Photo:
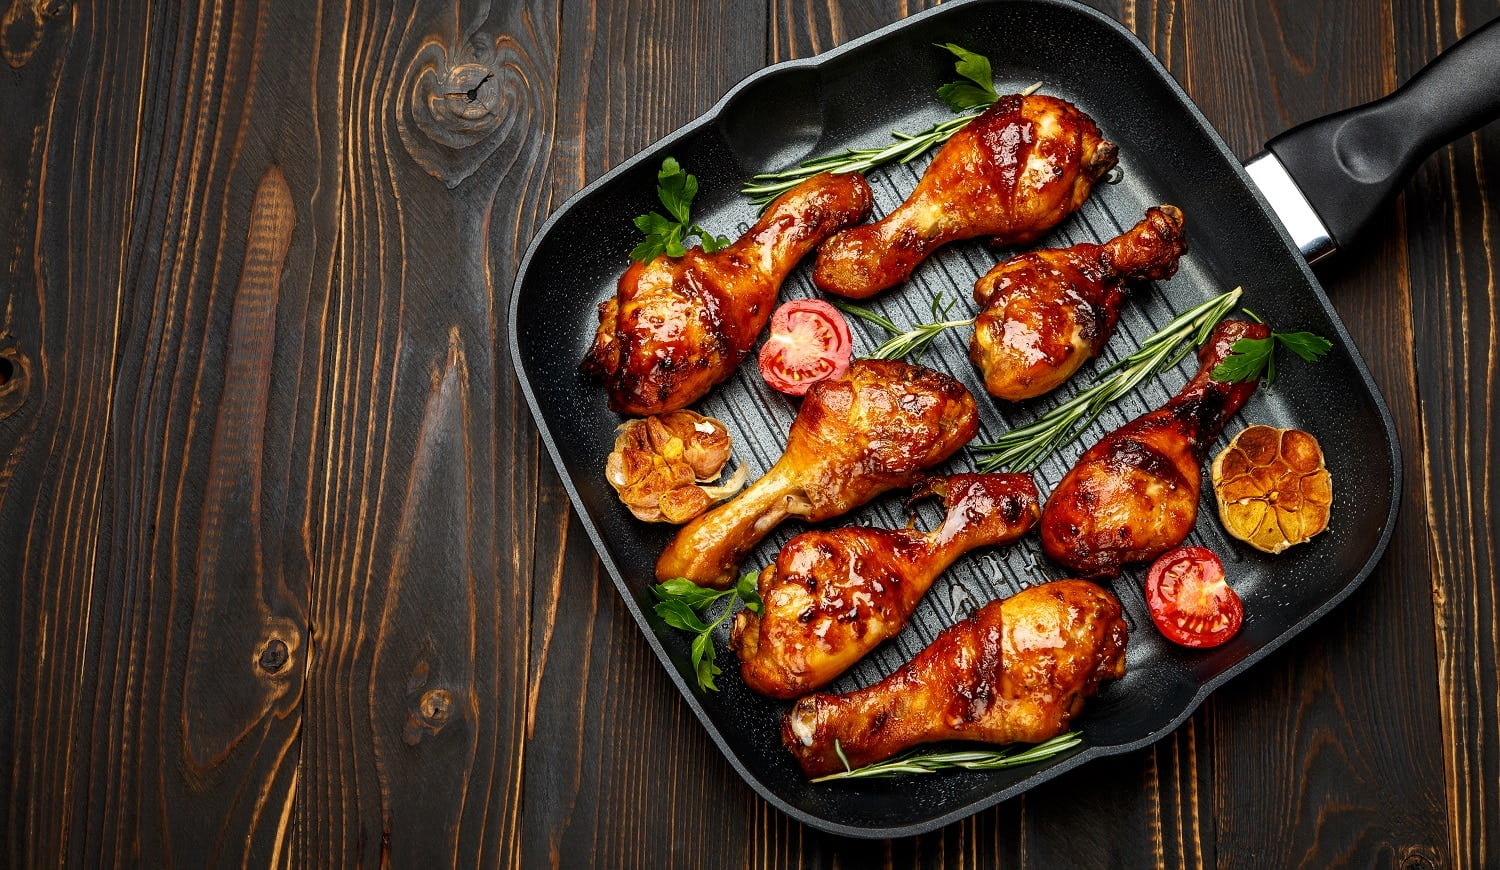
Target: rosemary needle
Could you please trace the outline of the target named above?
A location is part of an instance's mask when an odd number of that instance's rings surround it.
[[[865,308],[836,300],[832,300],[833,304],[845,313],[874,324],[890,333],[892,337],[877,347],[867,358],[891,360],[913,355],[913,362],[920,361],[922,355],[939,334],[949,329],[971,325],[975,322],[975,318],[956,320],[936,320],[946,315],[956,301],[952,300],[945,306],[941,305],[943,296],[940,292],[934,297],[931,307],[934,322],[920,324],[904,331],[887,317]]]

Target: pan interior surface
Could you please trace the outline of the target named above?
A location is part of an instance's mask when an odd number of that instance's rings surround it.
[[[1147,51],[1119,25],[1088,9],[1052,0],[947,4],[815,59],[771,68],[738,85],[714,110],[591,185],[550,220],[528,254],[513,290],[511,336],[517,370],[574,503],[620,592],[714,739],[755,789],[796,818],[837,833],[866,837],[919,833],[974,812],[1094,757],[1141,746],[1169,732],[1218,684],[1275,648],[1352,591],[1373,566],[1386,542],[1399,488],[1399,464],[1390,420],[1366,370],[1314,278],[1263,209],[1231,154]],[[1131,630],[1127,677],[1106,685],[1076,722],[1086,742],[1069,756],[1014,770],[809,785],[780,743],[779,718],[789,707],[746,690],[719,629],[720,693],[689,689],[689,637],[660,623],[650,608],[654,561],[676,528],[635,521],[602,474],[620,417],[607,409],[604,390],[577,371],[595,330],[597,304],[610,297],[639,236],[630,219],[655,207],[655,173],[663,157],[671,154],[700,179],[694,219],[715,232],[733,236],[753,222],[757,211],[737,191],[749,176],[844,148],[888,144],[891,130],[916,132],[952,115],[935,97],[935,87],[954,78],[947,41],[989,56],[1002,94],[1042,81],[1042,91],[1077,103],[1119,147],[1122,181],[1098,187],[1086,205],[1033,248],[1105,240],[1134,224],[1148,206],[1170,202],[1185,211],[1190,248],[1175,278],[1136,288],[1103,355],[1052,395],[1015,405],[990,398],[966,355],[968,329],[940,336],[921,361],[962,380],[980,401],[981,443],[1027,422],[1071,395],[1183,309],[1236,286],[1244,287],[1242,302],[1278,330],[1311,330],[1334,340],[1334,350],[1316,366],[1285,357],[1273,388],[1257,390],[1213,452],[1250,421],[1311,431],[1323,444],[1336,492],[1330,531],[1277,557],[1260,554],[1223,533],[1207,481],[1196,530],[1187,541],[1218,552],[1246,606],[1239,635],[1213,651],[1190,651],[1165,642],[1150,624],[1142,590],[1144,566],[1130,568],[1110,586],[1124,605]],[[948,625],[990,600],[1066,574],[1045,559],[1035,535],[1012,547],[970,553],[938,579],[906,629],[836,682],[834,691],[868,685],[907,661]],[[797,402],[768,388],[750,362],[693,408],[725,422],[752,479],[776,462]],[[972,282],[1011,252],[976,241],[949,245],[917,270],[912,279],[867,303],[901,325],[928,321],[934,296],[954,301],[953,317],[973,313]],[[1081,451],[1111,429],[1164,402],[1192,375],[1197,363],[1191,355],[1180,366],[1128,396],[1034,472],[1045,498]],[[871,172],[878,216],[894,208],[914,186],[931,155],[909,164]],[[897,492],[835,522],[898,527],[907,521]],[[744,563],[746,572],[768,565],[781,545],[808,526],[793,522],[778,528]],[[782,299],[814,296],[809,257],[784,284]],[[856,355],[867,354],[885,337],[853,320]],[[972,470],[975,456],[966,450],[936,471]],[[926,505],[917,523],[931,529],[940,512]]]

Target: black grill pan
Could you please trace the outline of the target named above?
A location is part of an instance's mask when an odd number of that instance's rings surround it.
[[[792,817],[826,831],[862,838],[923,833],[987,807],[1088,760],[1145,746],[1172,731],[1217,687],[1285,642],[1350,594],[1373,568],[1388,542],[1398,505],[1401,468],[1395,433],[1385,403],[1304,257],[1225,144],[1162,66],[1136,38],[1111,18],[1065,0],[975,0],[932,9],[812,59],[777,64],[741,82],[704,115],[601,177],[563,205],[543,226],[521,265],[511,299],[510,338],[517,375],[568,493],[618,590],[687,702],[729,761],[756,791]],[[1076,102],[1120,148],[1121,182],[1099,186],[1083,209],[1037,243],[1038,247],[1102,240],[1132,225],[1149,205],[1172,202],[1186,213],[1190,251],[1175,278],[1136,291],[1105,354],[1054,395],[1015,406],[989,399],[966,356],[967,330],[941,336],[922,362],[960,378],[980,400],[981,442],[1035,418],[1189,306],[1241,285],[1243,302],[1276,327],[1313,330],[1334,340],[1334,350],[1316,366],[1288,361],[1272,389],[1259,390],[1227,429],[1231,435],[1250,421],[1307,429],[1321,439],[1336,487],[1331,531],[1276,557],[1261,555],[1222,533],[1208,487],[1192,542],[1223,555],[1247,610],[1243,630],[1222,648],[1196,653],[1165,642],[1150,625],[1141,590],[1143,568],[1128,569],[1113,585],[1132,627],[1126,678],[1106,685],[1077,721],[1083,746],[1044,764],[1008,771],[951,773],[884,781],[809,784],[779,742],[779,717],[789,707],[746,690],[720,630],[721,692],[702,694],[691,679],[688,636],[664,625],[650,609],[654,561],[676,527],[637,522],[604,481],[603,470],[620,418],[606,408],[604,390],[576,370],[595,330],[595,305],[612,294],[638,236],[631,217],[655,208],[655,170],[669,154],[700,178],[695,220],[719,233],[736,234],[753,222],[756,210],[737,191],[746,178],[820,153],[888,143],[891,130],[917,131],[952,115],[934,98],[935,87],[953,78],[951,56],[933,46],[950,41],[990,56],[1001,93],[1042,81],[1044,92]],[[1034,536],[1011,548],[971,553],[938,579],[907,628],[830,687],[842,691],[873,682],[913,656],[943,628],[986,601],[1065,574],[1045,559]],[[753,480],[779,457],[796,402],[767,388],[751,363],[693,407],[726,422]],[[951,245],[870,304],[901,324],[923,320],[935,293],[959,300],[953,311],[972,310],[971,284],[1008,252],[977,241]],[[1165,401],[1193,374],[1193,357],[1116,405],[1076,442],[1045,463],[1034,475],[1045,496],[1083,449],[1107,431]],[[913,188],[927,160],[871,172],[878,215],[889,211]],[[838,521],[892,527],[905,523],[897,492]],[[804,525],[790,521],[770,536],[743,566],[758,570]],[[805,262],[783,287],[783,299],[815,295]],[[1358,228],[1340,224],[1303,248],[1314,254]],[[1285,158],[1289,170],[1322,158],[1304,140]],[[856,354],[869,352],[882,339],[855,321]],[[972,470],[974,456],[964,450],[941,470]],[[1388,188],[1398,184],[1420,156],[1386,172]],[[918,521],[931,528],[938,511],[931,507]],[[1482,110],[1454,128],[1482,123]],[[1316,210],[1324,200],[1305,184]],[[1312,131],[1333,142],[1339,132]]]

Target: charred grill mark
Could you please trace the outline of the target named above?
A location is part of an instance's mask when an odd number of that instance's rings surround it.
[[[1187,482],[1174,462],[1151,446],[1133,438],[1125,437],[1111,440],[1101,460],[1112,471],[1132,468],[1173,486],[1186,486]]]
[[[1209,448],[1220,433],[1228,419],[1239,406],[1231,407],[1226,389],[1218,388],[1216,384],[1211,384],[1194,398],[1176,405],[1172,410],[1173,418],[1181,421],[1187,425],[1194,456],[1199,462],[1203,461]]]

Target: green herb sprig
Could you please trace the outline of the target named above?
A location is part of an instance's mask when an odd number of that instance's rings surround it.
[[[740,191],[754,203],[763,206],[806,179],[823,172],[865,172],[891,162],[905,164],[945,141],[980,114],[974,112],[940,122],[920,133],[892,132],[893,144],[880,148],[848,149],[840,153],[804,160],[791,169],[755,175]],[[999,98],[993,82],[990,62],[986,57],[949,43],[942,46],[959,58],[954,68],[964,80],[947,83],[938,89],[938,96],[955,111],[987,108]],[[1025,97],[1041,87],[1040,81],[1020,92]]]
[[[946,305],[942,305],[943,295],[939,292],[932,301],[931,312],[934,322],[926,323],[904,330],[888,318],[869,309],[836,300],[831,300],[834,305],[845,313],[879,326],[893,336],[876,348],[867,358],[890,360],[903,358],[911,354],[914,362],[919,362],[923,354],[939,334],[949,329],[970,325],[975,322],[975,318],[960,320],[943,320],[957,300],[950,300]]]
[[[1179,362],[1194,348],[1206,341],[1213,327],[1233,306],[1243,293],[1239,287],[1188,309],[1146,340],[1138,350],[1105,370],[1091,386],[1046,413],[1031,424],[1009,431],[993,442],[973,447],[976,452],[986,454],[977,464],[981,471],[1008,470],[1017,471],[1033,469],[1056,450],[1076,439],[1112,402]]]
[[[658,174],[657,196],[671,217],[652,211],[634,218],[634,223],[646,236],[630,253],[630,260],[637,262],[649,262],[664,253],[669,256],[680,257],[686,253],[686,240],[696,235],[704,252],[712,253],[730,244],[730,240],[723,236],[715,236],[692,222],[690,212],[691,205],[698,192],[698,183],[696,177],[684,171],[676,159],[669,156],[664,159]]]
[[[1232,345],[1230,354],[1213,369],[1210,377],[1221,382],[1236,383],[1252,380],[1264,373],[1264,384],[1269,389],[1276,375],[1275,350],[1278,345],[1286,347],[1305,361],[1316,362],[1332,348],[1331,341],[1314,333],[1299,331],[1290,333],[1272,333],[1269,337],[1260,339],[1241,338]],[[1264,322],[1253,312],[1245,308],[1245,313],[1258,322]]]
[[[835,751],[845,765],[845,770],[813,779],[813,782],[853,779],[887,778],[907,774],[926,774],[948,769],[993,770],[1016,767],[1041,762],[1074,748],[1083,742],[1079,732],[1069,732],[1036,745],[1022,749],[990,750],[971,750],[932,754],[907,753],[885,761],[851,769],[840,745],[835,742]]]
[[[953,43],[938,45],[959,58],[954,70],[967,81],[953,81],[938,87],[938,96],[956,112],[977,108],[987,108],[999,99],[999,95],[994,86],[991,65],[987,57],[967,50]]]
[[[745,608],[757,614],[761,614],[763,605],[757,589],[758,571],[742,575],[735,585],[723,590],[701,587],[684,578],[675,578],[652,587],[652,593],[659,600],[653,609],[669,626],[696,634],[691,646],[691,659],[699,687],[706,691],[718,691],[713,678],[723,671],[716,663],[717,652],[713,644],[712,632],[734,612],[736,600],[742,602]],[[715,602],[727,597],[729,601],[719,616],[711,622],[705,621],[705,610]]]

